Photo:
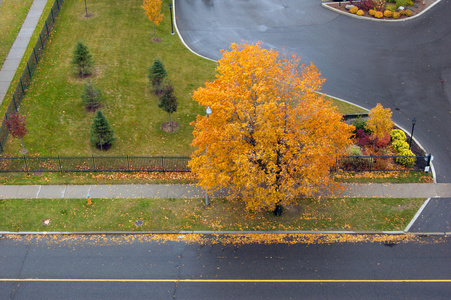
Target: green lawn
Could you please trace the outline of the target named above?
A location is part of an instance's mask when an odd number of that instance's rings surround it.
[[[367,199],[339,198],[337,199],[324,199],[320,201],[305,199],[286,209],[281,217],[277,217],[271,212],[256,213],[247,211],[242,202],[232,202],[222,199],[212,199],[210,206],[206,208],[202,199],[93,199],[93,204],[89,207],[85,199],[50,199],[0,200],[0,231],[168,231],[221,230],[328,230],[404,230],[425,199],[396,199],[374,198]],[[143,225],[139,228],[133,223],[142,219]],[[41,223],[46,219],[50,219],[50,225],[46,226]]]
[[[201,58],[191,53],[181,42],[176,35],[172,36],[170,30],[169,10],[166,3],[163,4],[164,20],[157,28],[157,37],[162,38],[160,43],[152,43],[150,34],[152,26],[145,16],[140,6],[143,1],[113,1],[101,0],[89,3],[88,9],[93,16],[89,18],[84,18],[84,2],[67,0],[64,3],[52,35],[21,107],[21,111],[28,116],[28,133],[24,140],[25,144],[31,155],[165,155],[186,155],[191,153],[190,145],[192,128],[189,123],[194,120],[196,115],[204,113],[204,109],[191,100],[191,92],[208,80],[214,78],[215,63]],[[89,142],[90,130],[93,114],[85,111],[81,103],[80,95],[85,79],[79,79],[73,74],[70,62],[75,45],[79,40],[83,41],[89,48],[96,63],[94,74],[90,79],[101,89],[105,98],[102,109],[113,128],[117,139],[111,149],[106,153],[93,148]],[[181,130],[173,134],[164,133],[159,128],[162,122],[166,121],[167,114],[157,107],[157,100],[148,87],[147,70],[157,57],[163,61],[179,101],[178,111],[173,114],[173,119],[180,123]],[[12,141],[7,146],[6,155],[17,155],[18,141]]]
[[[33,1],[31,0],[6,0],[0,2],[0,70],[8,54],[11,47],[15,40],[28,13],[30,7]]]
[[[88,8],[93,17],[85,18],[84,2],[72,0],[65,0],[52,36],[37,69],[20,111],[28,117],[28,133],[23,140],[30,156],[131,155],[157,155],[186,156],[191,154],[192,126],[189,125],[198,114],[204,114],[206,110],[191,99],[192,92],[208,80],[214,80],[215,63],[201,58],[190,52],[179,39],[177,35],[170,35],[169,0],[163,2],[162,11],[165,15],[163,22],[157,28],[157,37],[162,38],[160,43],[152,42],[151,37],[153,26],[143,13],[140,0],[122,1],[99,0],[90,2]],[[73,74],[70,62],[75,45],[79,40],[83,41],[88,47],[96,63],[94,74],[90,79],[101,89],[105,98],[101,108],[113,128],[117,139],[110,150],[106,152],[95,149],[89,141],[93,113],[86,112],[81,103],[80,95],[85,79],[78,78]],[[157,99],[148,87],[147,70],[156,58],[162,59],[179,101],[178,111],[174,113],[172,119],[178,122],[182,128],[177,132],[170,134],[160,130],[161,123],[166,121],[167,115],[158,106]],[[16,156],[20,148],[20,141],[10,139],[6,147],[5,155]],[[334,100],[342,113],[361,112],[359,108]]]

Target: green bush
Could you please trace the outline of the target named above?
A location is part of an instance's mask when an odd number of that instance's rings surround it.
[[[350,156],[363,156],[363,154],[359,146],[357,145],[351,145],[348,149],[347,151],[347,155]]]
[[[386,9],[392,11],[393,13],[396,12],[396,8],[397,8],[395,4],[387,4],[386,7]]]
[[[352,124],[354,125],[356,129],[355,129],[354,133],[355,133],[360,129],[364,130],[365,134],[371,134],[371,131],[368,129],[366,127],[367,122],[361,118],[360,117],[356,119],[355,119]]]
[[[403,152],[405,150],[409,150],[409,144],[405,141],[400,140],[396,140],[392,142],[392,145],[396,152],[399,153]]]
[[[85,45],[80,41],[79,41],[74,49],[72,63],[75,69],[75,73],[80,77],[82,77],[82,78],[91,74],[94,63],[92,56],[89,51],[86,45]]]
[[[401,6],[406,7],[407,5],[407,1],[409,0],[396,0],[396,8],[399,8]]]
[[[390,136],[393,142],[397,140],[402,141],[406,141],[406,137],[405,133],[401,130],[397,129],[391,131]]]
[[[161,60],[157,59],[156,59],[153,64],[149,69],[149,73],[148,76],[150,84],[154,89],[159,89],[164,80],[167,76],[167,72]]]
[[[83,105],[85,106],[86,110],[91,111],[95,111],[100,108],[100,102],[102,101],[103,97],[100,90],[93,85],[91,81],[89,81],[84,85],[82,94],[80,95],[82,100]]]
[[[408,168],[410,168],[414,166],[416,158],[414,153],[410,150],[409,149],[405,149],[398,153],[399,156],[396,158],[396,162]]]
[[[357,145],[351,145],[348,149],[347,151],[347,155],[350,156],[343,159],[343,163],[346,165],[351,165],[353,168],[358,169],[369,169],[372,163],[373,163],[373,159],[370,157],[353,157],[356,156],[363,156],[363,154],[361,151],[360,147]]]
[[[91,127],[91,143],[95,145],[98,149],[103,150],[108,150],[112,144],[115,139],[113,130],[109,124],[107,120],[101,111],[102,110],[97,110]]]

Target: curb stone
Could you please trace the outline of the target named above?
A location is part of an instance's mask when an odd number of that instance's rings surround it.
[[[413,233],[404,231],[122,231],[113,231],[109,232],[103,231],[73,232],[11,232],[5,231],[0,233],[0,238],[9,235],[87,235],[145,235],[168,234],[205,234],[213,235],[217,234],[226,235],[226,234],[233,235],[262,234],[338,234],[361,235],[404,235],[427,236],[447,236],[451,235],[451,232],[417,232]]]

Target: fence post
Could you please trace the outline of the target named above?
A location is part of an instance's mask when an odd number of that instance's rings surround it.
[[[94,172],[96,170],[95,159],[94,161],[94,157],[92,154],[92,161],[94,168]]]
[[[51,13],[51,14],[53,22],[55,22],[55,18],[53,14],[53,8],[52,6]]]
[[[27,175],[29,174],[29,170],[27,164],[26,158],[24,154],[23,157],[26,169]]]
[[[20,78],[20,83],[21,89],[23,94],[25,94],[24,88],[22,82],[22,78]],[[22,96],[23,98],[23,95]]]
[[[36,61],[36,65],[38,61],[38,58],[35,52],[35,48],[33,48],[33,53]]]
[[[164,162],[164,158],[162,155],[161,160],[161,164],[163,172],[165,172]]]
[[[45,22],[46,32],[47,30],[47,36],[49,36],[50,32],[49,34],[49,30],[47,24],[47,19]]]
[[[30,70],[28,62],[27,63],[27,67],[29,74],[31,80],[32,75]]]
[[[41,45],[41,49],[43,49],[42,35],[40,33],[39,38]],[[41,51],[42,53],[42,50]]]
[[[127,170],[130,171],[130,166],[129,157],[128,154],[126,158],[127,160]]]
[[[62,166],[61,161],[59,155],[58,156],[58,160],[60,168],[60,174],[62,174]]]

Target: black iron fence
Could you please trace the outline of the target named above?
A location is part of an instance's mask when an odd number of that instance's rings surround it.
[[[165,157],[161,156],[155,157],[136,157],[132,156],[100,157],[90,156],[82,157],[23,157],[0,157],[0,172],[137,172],[141,171],[150,172],[190,172],[188,165],[189,157]],[[432,159],[431,155],[426,156],[352,156],[344,157],[337,161],[334,171],[341,170],[348,171],[427,171]]]
[[[132,157],[128,156],[116,157],[48,157],[24,157],[0,157],[0,172],[92,172],[137,172],[141,171],[150,172],[189,172],[188,163],[190,157]]]
[[[349,156],[341,158],[337,161],[335,170],[352,171],[429,171],[430,164],[432,160],[432,155],[430,154],[426,156]]]
[[[15,92],[9,105],[0,129],[0,154],[3,150],[8,136],[8,130],[4,123],[8,117],[18,111],[21,102],[31,81],[33,73],[38,63],[44,49],[47,40],[50,34],[62,4],[64,0],[55,0],[53,5],[37,41],[35,45],[17,86]]]

